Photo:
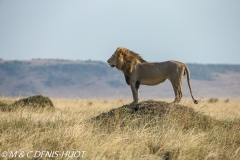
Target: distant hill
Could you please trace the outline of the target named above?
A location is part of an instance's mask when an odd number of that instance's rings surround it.
[[[240,73],[240,65],[234,65],[220,64],[222,65],[216,64],[204,64],[206,65],[200,64],[187,64],[190,69],[191,73],[191,75],[192,79],[201,80],[213,80],[214,78],[213,72],[214,73],[219,73],[224,74],[229,72],[233,72]]]
[[[42,94],[53,97],[100,98],[123,98],[127,97],[131,98],[131,93],[130,89],[125,82],[122,72],[115,69],[111,69],[107,63],[99,61],[79,61],[57,60],[51,59],[47,60],[37,59],[26,61],[8,61],[0,60],[0,96],[27,96],[37,94]],[[187,64],[189,67],[191,72],[192,86],[194,93],[195,93],[202,97],[209,96],[235,97],[240,95],[240,91],[237,91],[236,87],[240,88],[240,84],[239,80],[240,76],[240,65],[215,65],[209,64],[205,65],[201,64]],[[173,93],[172,88],[169,82],[165,82],[156,87],[149,87],[141,86],[140,90],[140,94],[144,98],[150,98],[173,97]],[[183,88],[187,96],[189,91],[184,81]]]

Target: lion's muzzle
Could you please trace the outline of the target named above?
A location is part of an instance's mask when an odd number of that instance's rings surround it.
[[[107,61],[111,68],[114,68],[115,66],[116,65],[110,64],[110,60],[109,60]]]

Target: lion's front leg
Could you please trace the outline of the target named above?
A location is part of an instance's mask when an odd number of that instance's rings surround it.
[[[138,89],[136,87],[136,82],[131,82],[130,85],[132,92],[133,98],[133,102],[130,104],[133,105],[138,104]]]

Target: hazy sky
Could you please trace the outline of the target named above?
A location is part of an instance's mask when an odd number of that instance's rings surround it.
[[[105,0],[101,1],[93,0],[15,0],[0,0],[0,58],[7,60],[25,60],[35,58],[44,58],[79,60],[98,60],[105,61],[111,56],[118,46],[123,46],[140,54],[148,61],[157,61],[176,60],[184,62],[199,63],[211,63],[240,64],[240,0],[184,0],[180,1],[166,0],[154,0],[150,1],[144,0]]]

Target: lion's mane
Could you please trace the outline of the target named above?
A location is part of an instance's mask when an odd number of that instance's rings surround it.
[[[121,47],[120,47],[116,50],[117,54],[117,57],[116,68],[124,72],[125,75],[129,75],[132,71],[134,67],[136,64],[137,63],[141,63],[148,62],[146,61],[138,54],[128,49]]]

